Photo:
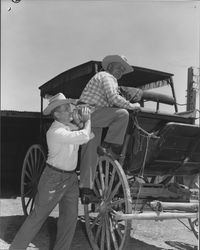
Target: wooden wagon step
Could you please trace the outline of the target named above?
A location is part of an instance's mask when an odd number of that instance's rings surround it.
[[[177,210],[185,212],[196,212],[198,211],[199,203],[197,202],[186,203],[178,202],[166,202],[156,201],[152,201],[151,203],[150,201],[150,205],[152,209],[153,210],[159,212],[165,211],[176,210]]]

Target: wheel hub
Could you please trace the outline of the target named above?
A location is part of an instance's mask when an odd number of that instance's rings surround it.
[[[100,205],[99,209],[100,213],[106,213],[110,211],[111,209],[110,203],[106,202],[107,201],[102,201],[102,203]]]

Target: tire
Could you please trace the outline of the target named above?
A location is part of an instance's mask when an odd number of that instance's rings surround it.
[[[27,152],[24,159],[21,176],[21,199],[23,211],[25,215],[29,215],[32,210],[34,206],[35,197],[37,192],[37,188],[39,180],[45,166],[46,160],[45,154],[44,151],[40,145],[36,144],[30,147]]]
[[[98,204],[94,204],[84,205],[85,218],[86,228],[87,233],[92,249],[98,250],[99,249],[103,250],[105,249],[109,250],[116,249],[122,250],[128,242],[130,236],[131,224],[131,220],[126,220],[116,221],[113,216],[114,211],[121,212],[127,214],[132,213],[131,197],[130,192],[129,185],[127,179],[121,166],[116,160],[114,161],[110,158],[106,156],[100,156],[98,164],[96,174],[94,181],[94,185],[93,189],[96,195],[101,199]]]

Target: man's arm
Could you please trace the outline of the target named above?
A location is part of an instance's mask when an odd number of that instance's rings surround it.
[[[134,110],[139,108],[140,107],[139,103],[131,103],[125,99],[125,98],[120,95],[117,89],[116,85],[118,86],[117,82],[115,82],[113,78],[108,76],[103,78],[103,85],[107,98],[107,99],[111,105],[111,106],[115,106],[127,109]]]
[[[88,107],[84,107],[82,110],[81,121],[83,124],[83,128],[79,130],[73,131],[65,129],[67,128],[60,127],[62,128],[58,128],[50,135],[54,137],[54,141],[57,141],[61,143],[72,144],[83,144],[88,142],[93,137],[91,133],[91,125],[90,114],[90,110]],[[73,116],[75,120],[78,119],[77,116],[78,114],[76,109],[73,113]]]

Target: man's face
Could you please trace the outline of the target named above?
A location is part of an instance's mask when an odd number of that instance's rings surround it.
[[[122,64],[117,62],[114,62],[110,64],[109,67],[109,71],[116,79],[120,79],[123,75],[125,71],[125,69]]]
[[[56,117],[58,121],[64,124],[68,124],[73,119],[72,116],[73,109],[71,105],[69,104],[64,104],[62,105],[56,109],[55,114]]]

